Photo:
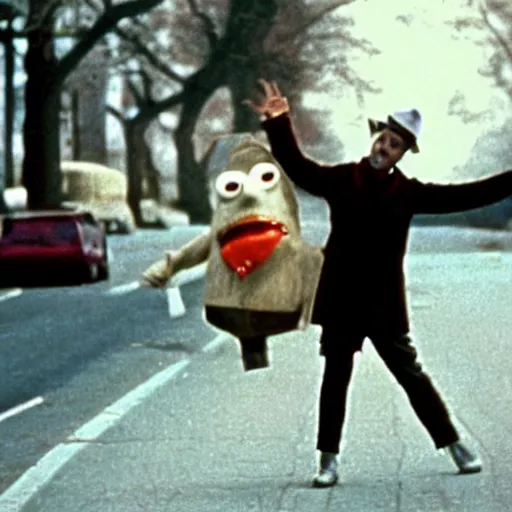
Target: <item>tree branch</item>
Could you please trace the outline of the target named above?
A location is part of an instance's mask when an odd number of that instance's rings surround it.
[[[127,79],[126,84],[130,91],[134,99],[136,104],[139,109],[142,107],[144,101],[143,97],[138,90],[135,84],[131,79]],[[140,77],[140,73],[137,72],[137,73]]]
[[[62,0],[50,0],[45,7],[41,8],[39,15],[35,14],[29,9],[27,24],[23,31],[26,36],[30,32],[45,27],[48,22],[51,18],[58,7]],[[29,20],[34,17],[37,19],[28,25]]]
[[[106,105],[106,112],[110,114],[114,117],[123,125],[124,125],[125,120],[123,116],[119,110],[110,105]]]
[[[141,68],[140,73],[143,89],[143,94],[144,100],[146,104],[152,104],[153,100],[151,86],[152,85],[151,80],[146,70],[142,69]]]
[[[321,9],[313,15],[303,24],[297,28],[296,35],[305,32],[314,25],[321,21],[324,17],[333,12],[342,6],[353,2],[355,0],[340,0],[342,1],[337,1]]]
[[[152,105],[143,109],[141,109],[134,120],[136,122],[144,122],[153,119],[161,113],[167,110],[169,110],[177,106],[182,103],[185,95],[181,90],[181,92],[173,94],[162,100],[156,102]]]
[[[119,4],[105,11],[96,22],[87,34],[87,36],[81,39],[58,63],[56,69],[56,84],[61,85],[66,78],[99,40],[114,27],[121,19],[134,16],[150,10],[162,2],[164,0],[133,0],[122,4]]]
[[[169,78],[183,85],[185,78],[181,76],[170,68],[166,63],[161,60],[152,52],[146,47],[139,37],[135,35],[131,35],[126,31],[116,27],[115,32],[119,37],[133,45],[135,48],[136,52],[145,57],[149,64],[157,70]]]
[[[294,30],[280,35],[279,40],[280,43],[285,43],[295,39],[302,34],[306,32],[313,26],[322,20],[324,17],[333,12],[342,6],[353,2],[355,0],[337,0],[331,4],[322,8],[317,12],[312,15]]]
[[[191,11],[201,22],[203,25],[205,35],[207,38],[210,47],[210,51],[214,51],[217,46],[219,40],[215,28],[215,26],[211,18],[204,12],[200,10],[197,4],[196,0],[187,0]]]
[[[488,13],[484,6],[484,2],[479,2],[479,10],[482,16],[486,26],[487,26],[505,53],[510,63],[512,63],[512,48],[508,44],[506,39],[502,36],[498,30],[491,22],[489,18]]]

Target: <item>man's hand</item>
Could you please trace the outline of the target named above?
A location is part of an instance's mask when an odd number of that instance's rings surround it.
[[[263,115],[268,119],[279,116],[281,114],[289,112],[289,107],[287,99],[281,93],[276,82],[272,81],[270,83],[262,79],[258,80],[263,89],[264,94],[260,101],[256,103],[249,99],[243,101],[243,103],[247,105],[258,114]]]
[[[143,272],[140,284],[141,286],[146,287],[164,288],[171,277],[173,272],[173,267],[171,257],[168,253],[166,257],[153,264]]]

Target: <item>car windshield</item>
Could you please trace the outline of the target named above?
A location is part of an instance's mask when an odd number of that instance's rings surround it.
[[[48,219],[26,220],[28,219],[10,219],[8,223],[4,223],[4,234],[1,240],[2,243],[17,244],[58,245],[74,243],[77,239],[77,231],[74,222],[69,219],[58,220]]]

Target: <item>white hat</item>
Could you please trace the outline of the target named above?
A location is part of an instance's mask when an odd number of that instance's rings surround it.
[[[404,140],[410,144],[410,148],[413,153],[419,153],[419,148],[417,144],[417,138],[420,132],[422,119],[420,113],[417,109],[412,109],[405,111],[398,111],[387,117],[387,122],[370,119],[368,120],[371,134],[381,131],[386,128],[388,128],[400,135]]]

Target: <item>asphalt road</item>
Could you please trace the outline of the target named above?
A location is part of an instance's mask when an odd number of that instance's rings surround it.
[[[443,395],[464,441],[481,455],[485,469],[479,474],[459,476],[449,456],[437,451],[412,412],[404,393],[398,388],[369,342],[357,359],[340,462],[340,484],[325,490],[311,489],[311,478],[315,469],[315,431],[322,360],[318,355],[318,329],[290,333],[270,339],[270,369],[243,373],[236,343],[229,339],[162,370],[66,438],[0,498],[0,509],[10,512],[95,512],[99,510],[113,512],[312,512],[378,512],[509,512],[512,499],[511,447],[512,401],[510,334],[512,330],[512,255],[508,253],[410,253],[408,260],[410,306],[415,340],[421,360]]]
[[[182,287],[182,296],[189,314],[181,318],[169,319],[167,300],[164,291],[143,289],[124,295],[110,296],[107,292],[111,288],[137,279],[143,269],[162,256],[162,251],[181,243],[194,233],[175,236],[169,232],[155,231],[124,237],[111,237],[110,244],[114,256],[110,281],[80,286],[25,289],[19,295],[10,290],[0,290],[0,414],[39,396],[44,400],[41,405],[0,422],[0,492],[58,442],[108,405],[165,366],[199,349],[214,336],[213,331],[200,321],[202,282],[198,281]]]
[[[43,403],[0,422],[0,493],[53,447],[109,405],[163,368],[201,350],[217,333],[201,320],[201,281],[182,287],[182,296],[189,312],[185,317],[169,320],[164,292],[154,290],[138,290],[127,295],[111,296],[107,292],[111,288],[137,279],[141,271],[161,256],[163,250],[179,246],[195,234],[199,228],[164,231],[141,231],[134,235],[111,237],[109,241],[114,257],[111,263],[111,277],[109,282],[73,287],[30,289],[14,294],[9,290],[0,290],[0,413],[35,397],[42,397]],[[412,253],[423,253],[428,257],[415,260],[414,265],[428,268],[430,253],[454,252],[469,253],[480,250],[484,267],[493,260],[495,252],[512,249],[512,234],[447,228],[416,228],[411,231],[410,248]],[[313,200],[302,200],[302,218],[305,238],[314,243],[324,243],[328,227],[326,210],[320,202]],[[413,282],[410,289],[415,294],[416,308],[422,309],[422,300],[429,300],[435,285],[425,292]],[[479,276],[473,259],[472,272],[463,279],[465,287],[473,279],[488,278],[487,274]],[[505,377],[501,374],[493,381],[496,385]],[[485,352],[480,351],[477,357],[485,357]],[[506,416],[506,410],[498,413]]]

